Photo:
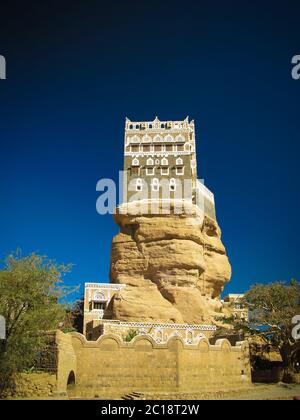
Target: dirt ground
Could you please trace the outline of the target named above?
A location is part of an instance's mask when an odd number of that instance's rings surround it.
[[[280,383],[276,384],[253,384],[248,388],[241,390],[233,390],[224,392],[222,391],[208,393],[167,393],[135,392],[131,394],[124,395],[118,394],[109,394],[100,396],[100,395],[95,398],[101,400],[110,399],[145,400],[220,400],[292,400],[296,396],[300,396],[300,384],[287,384]]]
[[[100,400],[174,400],[178,401],[183,400],[292,400],[296,396],[300,397],[300,384],[287,384],[279,383],[277,384],[254,384],[242,390],[237,390],[210,392],[187,392],[162,393],[154,392],[135,392],[126,394],[122,394],[117,392],[112,392],[101,395],[96,394],[94,398],[87,398],[87,399]],[[69,400],[81,400],[86,398],[78,397],[80,396],[64,397],[63,396],[56,398],[50,396],[45,398],[36,396],[38,397],[24,398],[10,398],[13,399],[23,399],[39,400],[43,399],[52,400],[56,399]]]

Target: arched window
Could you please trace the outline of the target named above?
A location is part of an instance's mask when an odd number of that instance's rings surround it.
[[[159,180],[156,178],[155,177],[152,181],[152,190],[155,191],[159,191]]]
[[[162,142],[163,141],[163,137],[157,134],[157,135],[154,136],[153,141],[156,142]]]
[[[147,165],[149,166],[153,166],[154,164],[154,162],[152,158],[148,158],[147,161]]]
[[[105,297],[105,295],[103,293],[99,292],[95,292],[94,296],[94,300],[97,301],[106,300]]]
[[[184,146],[185,151],[190,151],[191,149],[191,147],[189,143],[186,143]]]
[[[139,166],[139,160],[136,158],[135,157],[132,161],[132,166]]]
[[[176,161],[176,165],[183,165],[183,160],[181,158],[177,158]]]
[[[142,191],[143,183],[142,179],[138,178],[136,181],[136,191]]]
[[[150,136],[146,134],[147,135],[143,136],[142,140],[144,141],[142,142],[151,142],[151,140],[152,140]]]
[[[169,187],[170,191],[175,191],[176,189],[176,180],[173,178],[170,179]]]
[[[177,136],[176,136],[175,140],[178,142],[184,142],[185,140],[184,136],[180,134]]]
[[[135,135],[131,138],[131,142],[136,143],[140,143],[141,140],[139,136]]]
[[[174,140],[174,139],[169,133],[166,137],[165,135],[164,141],[169,142],[173,142]]]
[[[164,158],[161,160],[161,165],[166,166],[168,165],[168,159]]]

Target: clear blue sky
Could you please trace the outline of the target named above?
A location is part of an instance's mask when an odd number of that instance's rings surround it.
[[[226,292],[242,292],[255,282],[266,282],[300,277],[299,256],[299,154],[300,150],[299,125],[300,82],[291,78],[291,57],[300,53],[299,1],[158,1],[62,1],[1,2],[0,53],[7,59],[7,80],[0,80],[0,128],[1,154],[0,177],[0,253],[2,257],[19,247],[26,253],[36,251],[62,262],[76,264],[67,279],[70,284],[82,284],[87,281],[108,281],[111,238],[117,231],[111,216],[99,216],[94,208],[98,194],[94,188],[100,178],[117,178],[123,163],[123,132],[125,115],[134,120],[167,119],[182,119],[189,115],[196,123],[198,162],[198,174],[215,194],[218,219],[233,270],[232,280],[226,288]]]

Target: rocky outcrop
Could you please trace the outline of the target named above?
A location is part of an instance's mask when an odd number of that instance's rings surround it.
[[[221,241],[221,232],[217,222],[203,215],[197,206],[190,205],[189,210],[182,214],[161,214],[153,215],[147,214],[143,208],[139,215],[133,206],[127,207],[125,211],[119,210],[115,217],[115,221],[120,227],[120,233],[114,237],[111,252],[111,282],[126,284],[126,288],[117,293],[112,300],[106,312],[105,317],[126,321],[193,323],[211,322],[214,316],[222,311],[222,307],[219,297],[225,283],[231,278],[231,268],[226,255],[225,248]]]

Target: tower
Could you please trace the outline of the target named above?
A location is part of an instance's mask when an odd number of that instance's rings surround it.
[[[136,200],[154,200],[184,199],[194,203],[201,202],[205,213],[215,220],[215,213],[214,196],[197,178],[196,142],[195,137],[195,123],[187,118],[181,121],[160,121],[157,117],[152,121],[144,121],[134,122],[126,118],[125,127],[124,150],[124,203]]]

